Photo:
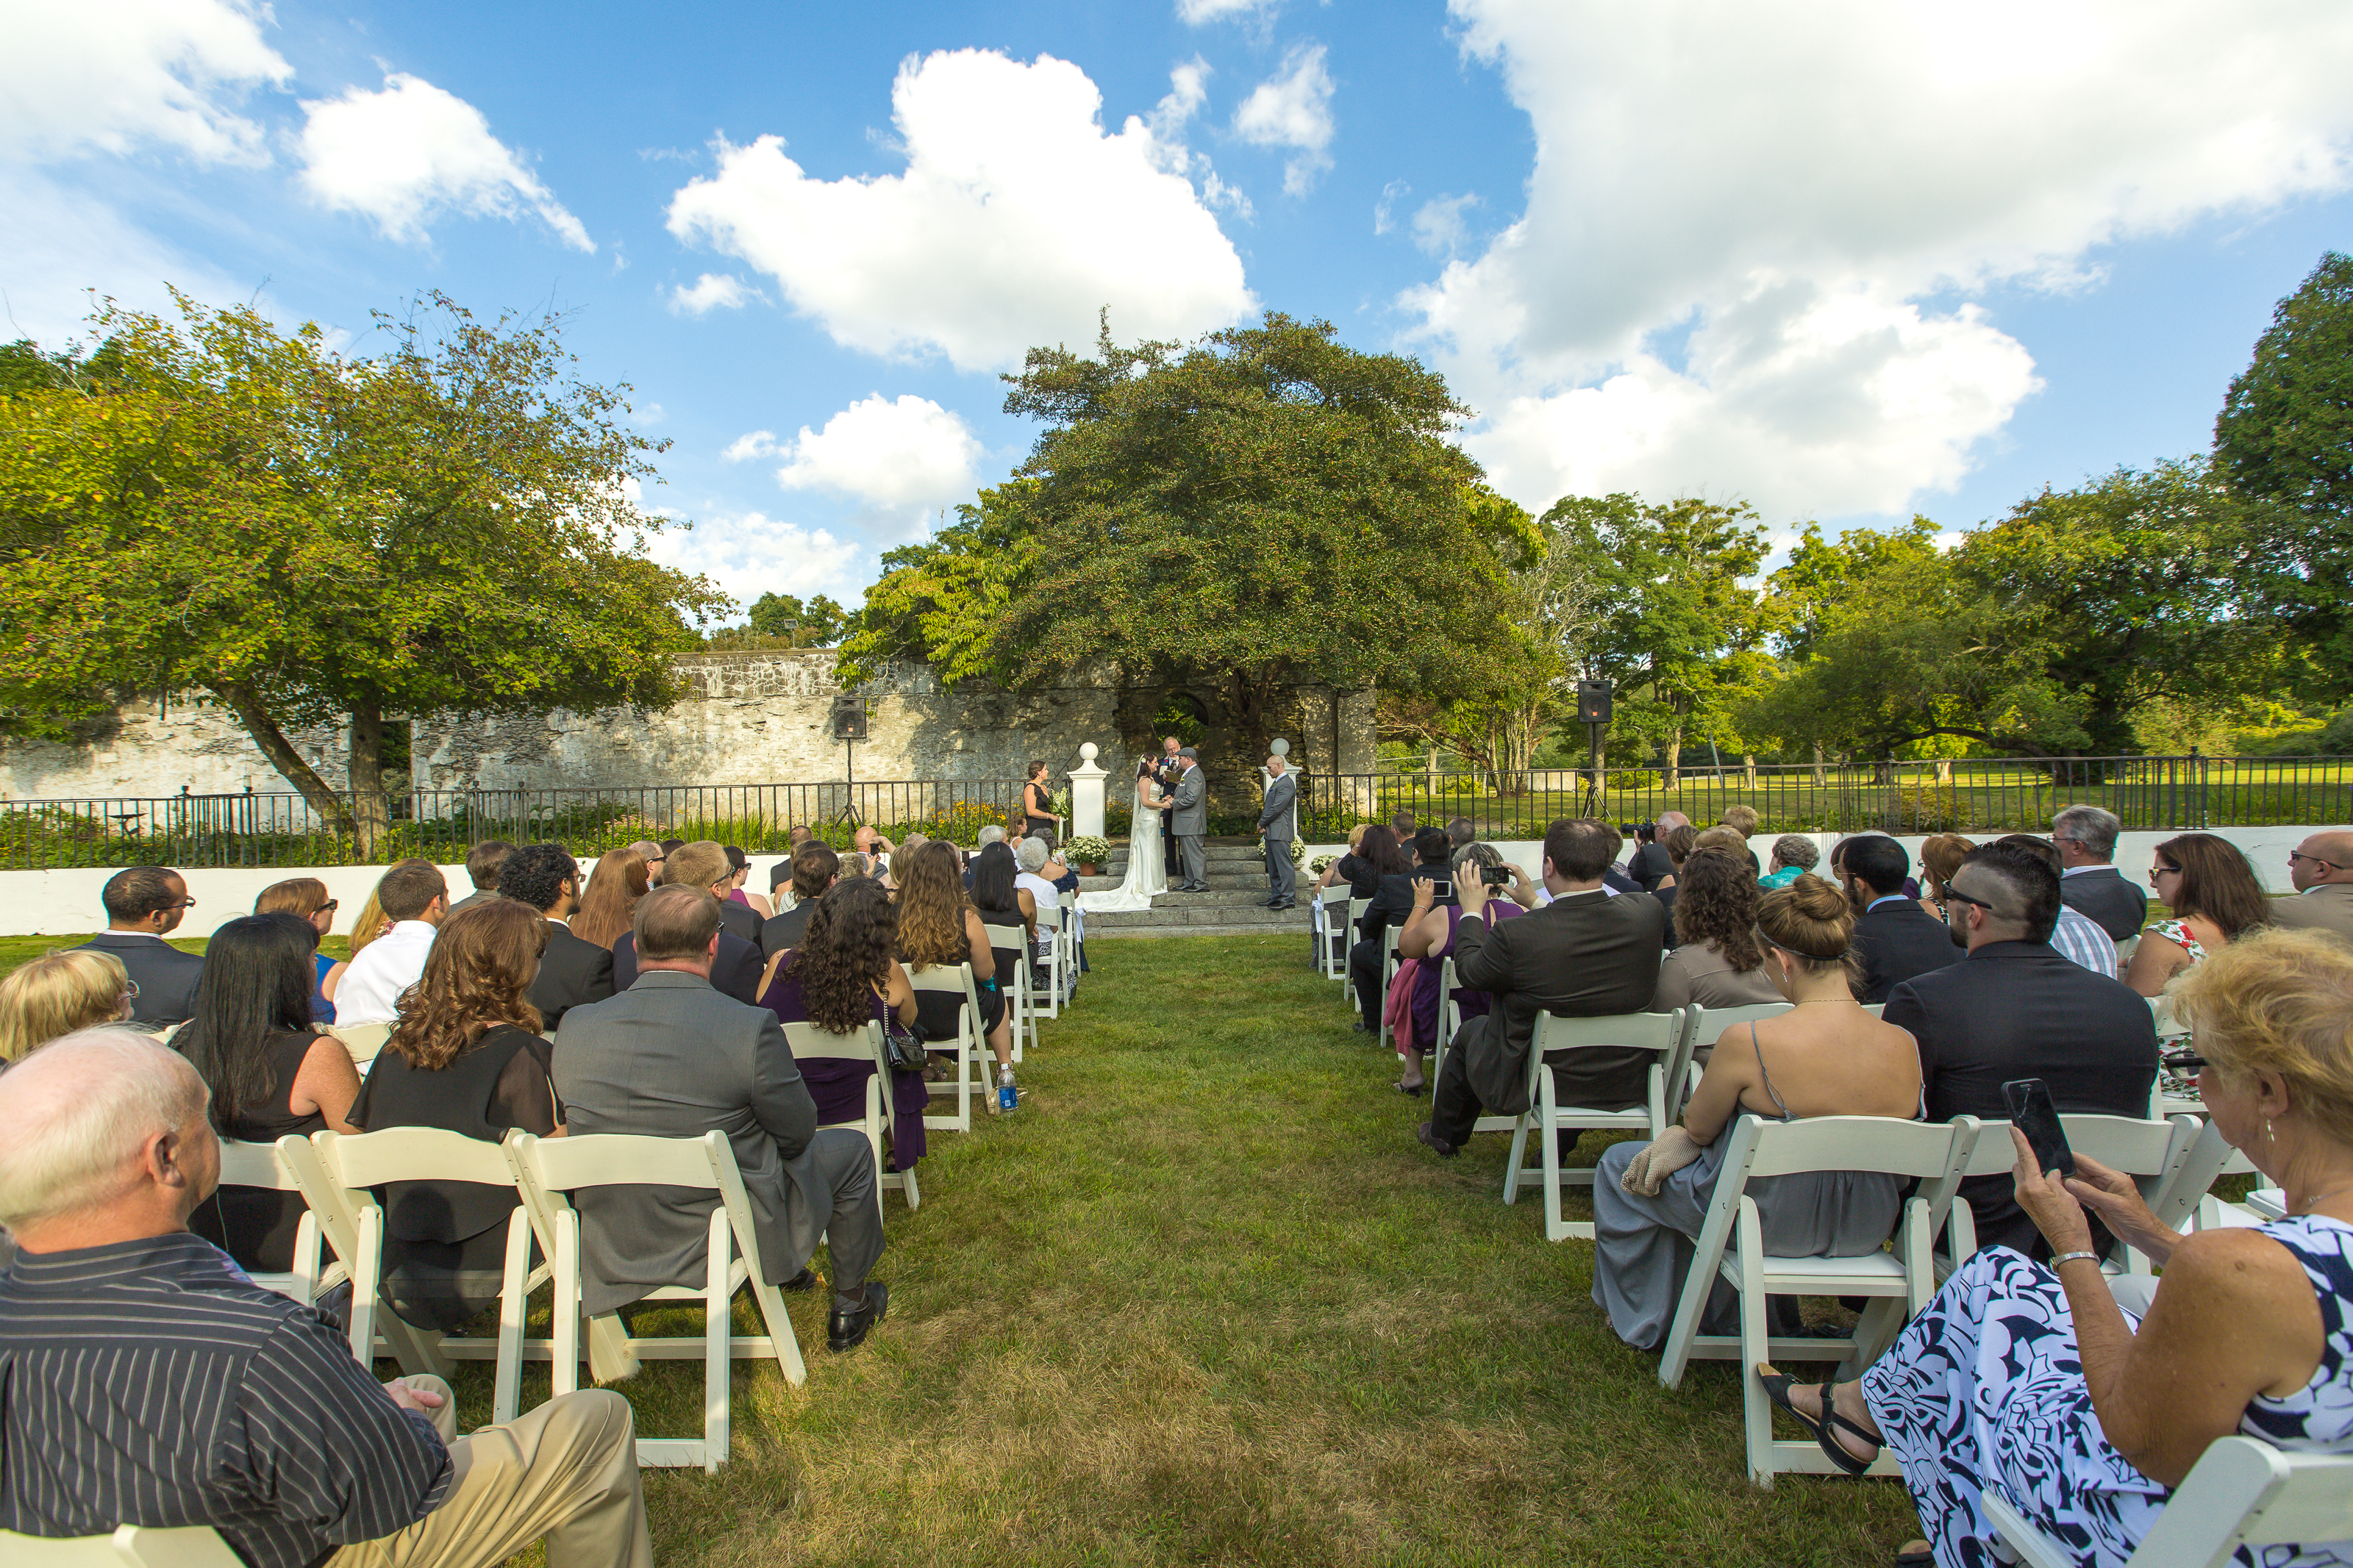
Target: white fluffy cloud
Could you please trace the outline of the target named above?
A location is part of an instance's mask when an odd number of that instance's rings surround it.
[[[68,5],[20,0],[5,10],[5,44],[0,44],[0,145],[50,157],[90,149],[121,154],[146,142],[173,146],[199,162],[266,163],[269,157],[262,129],[233,108],[255,86],[286,84],[293,69],[263,38],[268,8],[227,0],[73,0]]]
[[[815,489],[849,497],[884,510],[930,510],[968,498],[974,489],[976,468],[983,448],[960,416],[930,400],[908,395],[888,401],[879,392],[832,415],[821,431],[803,427],[790,447],[777,448],[787,459],[776,477],[786,489]]]
[[[1176,0],[1176,12],[1181,20],[1189,25],[1198,26],[1235,16],[1257,15],[1271,8],[1268,0]]]
[[[1919,489],[1951,486],[2036,384],[2027,351],[1972,310],[1930,301],[2009,279],[2062,287],[2083,279],[2099,244],[2345,185],[2353,125],[2353,11],[2326,0],[2292,0],[2252,13],[2179,0],[2086,0],[2072,5],[2000,0],[1955,15],[1871,0],[1792,0],[1729,8],[1681,0],[1632,8],[1590,0],[1451,0],[1470,54],[1496,64],[1535,129],[1538,156],[1521,219],[1403,302],[1467,399],[1491,416],[1470,441],[1515,498],[1540,506],[1562,493],[1624,488],[1743,494],[1771,509],[1824,512],[1902,510]],[[1680,356],[1662,341],[1689,328]]]
[[[1115,135],[1102,130],[1100,93],[1080,68],[1045,55],[1027,65],[994,52],[965,49],[907,61],[893,86],[893,123],[908,161],[904,174],[825,181],[809,177],[772,135],[745,146],[718,145],[719,172],[680,189],[670,206],[669,227],[682,242],[709,244],[774,277],[796,309],[817,320],[838,342],[882,355],[942,352],[960,370],[1013,366],[1036,343],[1091,343],[1098,308],[1109,305],[1113,329],[1122,339],[1184,337],[1232,323],[1254,309],[1240,258],[1188,180],[1167,168],[1151,126],[1133,116]]]
[[[665,564],[708,575],[746,607],[764,593],[787,594],[803,598],[821,593],[845,603],[857,604],[870,577],[871,551],[855,541],[845,540],[822,528],[810,529],[754,511],[723,512],[699,519],[691,530],[669,529],[648,539],[649,554]]]
[[[549,226],[566,245],[588,252],[596,249],[583,226],[512,150],[493,137],[483,113],[463,100],[414,76],[392,72],[380,91],[352,87],[337,99],[304,101],[307,121],[299,138],[304,184],[315,200],[327,207],[359,212],[374,219],[388,238],[417,241],[427,238],[427,221],[444,211],[514,219],[529,211]]]
[[[762,297],[757,290],[747,286],[733,275],[706,273],[701,275],[694,285],[672,288],[668,301],[672,312],[701,316],[714,309],[739,309],[754,299]]]
[[[1325,67],[1326,49],[1322,44],[1296,44],[1287,54],[1280,72],[1257,86],[1235,113],[1234,133],[1256,145],[1293,149],[1293,154],[1286,163],[1284,187],[1287,194],[1303,196],[1312,188],[1318,174],[1332,165],[1328,149],[1336,130],[1330,105],[1335,86]]]

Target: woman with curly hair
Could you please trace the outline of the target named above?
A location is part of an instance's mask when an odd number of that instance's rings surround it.
[[[607,950],[631,930],[635,907],[649,889],[649,861],[641,851],[631,847],[608,851],[596,861],[582,896],[580,908],[568,922],[573,934]]]
[[[1920,881],[1923,894],[1919,900],[1925,911],[1944,922],[1947,919],[1947,885],[1964,858],[1978,847],[1973,841],[1959,834],[1945,833],[1931,836],[1923,841],[1919,853]]]
[[[894,952],[899,914],[879,880],[858,879],[838,883],[817,900],[801,942],[770,959],[761,984],[760,1000],[783,1024],[809,1023],[834,1034],[854,1034],[873,1021],[896,1033],[917,1021],[917,996]],[[821,1126],[857,1121],[864,1112],[864,1085],[874,1070],[869,1063],[817,1058],[799,1064]],[[910,1171],[927,1148],[923,1122],[928,1093],[921,1071],[893,1072],[887,1097],[892,1106],[890,1142],[892,1171]]]
[[[561,1135],[565,1118],[551,1079],[552,1045],[541,1036],[542,1016],[526,998],[547,939],[540,913],[513,900],[494,900],[458,911],[442,922],[419,982],[406,994],[402,1015],[371,1068],[350,1119],[368,1131],[398,1127],[438,1127],[495,1144],[511,1128],[541,1136]],[[385,1297],[398,1316],[420,1328],[451,1331],[498,1303],[509,1216],[518,1200],[514,1189],[447,1181],[393,1183],[385,1193]]]
[[[1720,847],[1690,852],[1681,867],[1672,916],[1677,943],[1662,963],[1650,1011],[1673,1011],[1694,1003],[1704,1007],[1734,1007],[1783,1001],[1766,966],[1766,955],[1754,930],[1760,899],[1757,877],[1746,861]]]
[[[2228,841],[2213,834],[2193,832],[2162,842],[2155,848],[2148,881],[2158,900],[2170,908],[2172,918],[2153,923],[2140,941],[2124,975],[2126,982],[2146,997],[2162,994],[2168,983],[2224,946],[2269,923],[2272,906],[2244,854]]]
[[[1015,1088],[1011,1059],[1011,1022],[1006,996],[997,984],[995,956],[981,918],[965,896],[955,847],[935,839],[911,856],[902,851],[899,873],[897,956],[915,973],[933,965],[971,963],[981,1014],[980,1027],[997,1065],[999,1096],[988,1100],[993,1114],[1005,1090]],[[917,993],[918,1011],[931,1039],[954,1039],[962,1002],[939,992]]]

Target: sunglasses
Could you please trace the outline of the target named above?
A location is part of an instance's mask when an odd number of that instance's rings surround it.
[[[2179,866],[2159,865],[2152,868],[2147,879],[2153,886],[2159,877],[2167,875],[2181,875],[2181,869]]]
[[[2193,1076],[2209,1065],[2208,1060],[2193,1051],[2182,1051],[2162,1055],[2161,1061],[2167,1071],[2181,1077]]]
[[[1948,888],[1946,891],[1946,898],[1949,901],[1970,905],[1986,910],[1989,913],[2000,915],[2000,910],[1992,903],[1973,898]]]

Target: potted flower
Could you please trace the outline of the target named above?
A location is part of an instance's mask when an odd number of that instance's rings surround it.
[[[1099,865],[1107,859],[1111,847],[1105,838],[1097,835],[1074,835],[1064,847],[1066,856],[1076,864],[1080,874],[1089,876],[1096,875]]]

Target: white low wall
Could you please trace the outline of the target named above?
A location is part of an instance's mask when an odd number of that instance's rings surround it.
[[[385,870],[384,867],[353,867],[198,869],[183,872],[195,903],[174,937],[208,937],[223,921],[250,912],[256,896],[274,882],[304,876],[320,878],[340,902],[335,931],[347,934],[352,918]],[[75,935],[104,929],[100,890],[113,870],[96,868],[0,872],[0,935]],[[2313,832],[2334,830],[2333,825],[2212,828],[2246,853],[2265,887],[2277,893],[2291,890],[2285,855]],[[2115,864],[2126,878],[2142,886],[2153,849],[2174,833],[2136,832],[2121,835]],[[1503,841],[1497,846],[1506,860],[1537,873],[1542,860],[1540,841]],[[754,854],[746,889],[766,893],[772,868],[785,857]],[[441,868],[456,899],[471,890],[462,865]],[[1310,846],[1309,856],[1345,853],[1345,843]],[[1922,837],[1899,837],[1915,863]],[[1753,842],[1760,860],[1769,856],[1771,835]],[[1815,834],[1824,854],[1841,835]]]

